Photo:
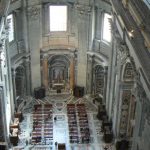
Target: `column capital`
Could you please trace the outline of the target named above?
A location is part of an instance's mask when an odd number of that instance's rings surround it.
[[[43,61],[44,59],[48,59],[48,56],[50,56],[46,53],[42,55],[42,57]]]
[[[41,72],[43,72],[42,76],[43,80],[42,81],[45,88],[48,88],[48,54],[43,54],[43,58],[42,61],[43,59],[42,65],[43,71]]]
[[[75,58],[75,52],[73,51],[71,51],[70,56],[71,58]]]
[[[41,8],[40,7],[42,6],[39,5],[34,6],[28,7],[27,12],[27,14],[29,18],[31,21],[36,20],[38,19],[40,14]]]

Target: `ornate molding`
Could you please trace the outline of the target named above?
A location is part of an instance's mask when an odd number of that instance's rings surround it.
[[[88,62],[93,63],[94,56],[92,56],[88,55]]]
[[[74,4],[74,8],[78,10],[76,11],[78,11],[80,15],[87,15],[91,14],[92,11],[92,7],[88,5],[78,4]]]
[[[49,55],[46,53],[45,52],[42,56],[41,60],[44,60],[42,61],[47,60],[48,62]]]
[[[39,18],[40,14],[40,7],[38,7],[32,6],[34,7],[29,7],[27,11],[28,16],[30,20],[37,20]]]

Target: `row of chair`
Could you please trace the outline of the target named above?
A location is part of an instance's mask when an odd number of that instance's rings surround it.
[[[78,131],[77,120],[76,111],[75,104],[67,104],[67,114],[68,118],[69,132],[70,143],[78,143],[79,139],[78,141]]]
[[[90,141],[90,132],[89,127],[87,114],[85,104],[77,104],[77,110],[79,122],[80,131],[80,135],[81,143],[89,143]]]
[[[52,110],[52,104],[47,104],[43,105],[37,104],[39,105],[34,105],[33,116],[33,123],[32,140],[32,144],[37,145],[48,145],[50,144],[50,140],[54,139],[53,138],[53,121],[52,117],[53,119]]]

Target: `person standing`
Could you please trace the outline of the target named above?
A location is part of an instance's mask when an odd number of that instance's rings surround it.
[[[55,115],[54,120],[55,123],[57,121],[57,117]]]

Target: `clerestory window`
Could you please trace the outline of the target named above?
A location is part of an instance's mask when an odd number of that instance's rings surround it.
[[[65,5],[61,6],[52,5],[50,6],[49,7],[49,14],[50,20],[49,18],[50,24],[50,32],[61,31],[67,31],[67,6],[63,6]]]
[[[9,35],[8,36],[9,42],[12,42],[14,39],[14,21],[13,14],[11,14],[7,16],[7,22],[9,26]]]
[[[102,35],[103,40],[107,42],[111,42],[111,26],[110,22],[111,18],[111,15],[107,13],[104,14],[103,27],[103,37]]]

